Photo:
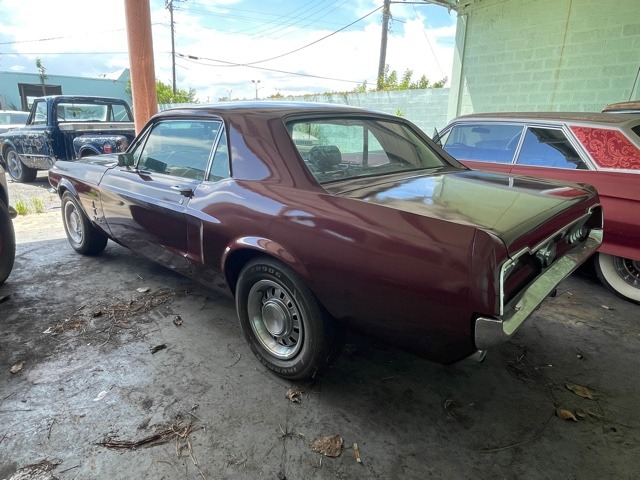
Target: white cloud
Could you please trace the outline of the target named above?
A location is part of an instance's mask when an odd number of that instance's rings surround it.
[[[0,18],[0,41],[22,42],[11,45],[17,57],[3,55],[1,68],[36,72],[34,60],[40,56],[49,74],[57,74],[96,77],[128,67],[129,59],[126,53],[99,54],[102,52],[124,52],[128,51],[124,15],[124,2],[120,0],[66,0],[62,2],[37,2],[39,14],[33,15],[33,0],[0,0],[0,11],[12,13]],[[300,51],[275,60],[253,66],[353,81],[352,83],[299,76],[248,67],[230,67],[208,60],[188,60],[177,57],[178,88],[196,88],[199,100],[214,101],[232,91],[233,98],[253,98],[255,91],[251,80],[260,80],[259,96],[264,97],[280,91],[283,95],[351,90],[364,80],[373,87],[377,73],[381,30],[379,10],[362,22],[364,29],[342,31]],[[280,39],[223,32],[223,28],[242,30],[242,20],[190,13],[185,9],[176,9],[174,13],[176,24],[176,52],[183,54],[244,64],[276,56],[307,45],[333,32],[328,30],[290,28],[279,32]],[[433,82],[451,74],[455,25],[427,30],[420,10],[394,3],[392,29],[388,38],[387,63],[401,75],[407,68],[413,70],[416,81],[423,73]],[[171,68],[169,16],[162,0],[152,0],[152,15],[156,78],[171,83]],[[381,2],[370,0],[359,0],[347,4],[359,17],[378,7]],[[216,1],[215,7],[226,6],[239,5],[239,0]],[[78,52],[84,55],[53,55],[61,52]],[[47,38],[58,39],[39,42],[26,41]],[[209,9],[202,2],[196,6],[201,10]],[[3,46],[3,53],[10,47]]]

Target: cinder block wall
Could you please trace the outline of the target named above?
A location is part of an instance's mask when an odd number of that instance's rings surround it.
[[[446,125],[447,110],[449,95],[449,88],[441,88],[437,89],[408,90],[362,93],[364,94],[350,93],[319,95],[309,95],[298,97],[286,97],[285,100],[343,104],[356,106],[392,114],[398,114],[414,123],[430,136],[431,136],[435,127],[439,130]]]
[[[458,34],[456,49],[465,53],[461,56],[461,72],[456,79],[455,66],[452,81],[452,101],[457,101],[457,108],[450,109],[450,116],[475,112],[508,111],[598,111],[607,103],[640,98],[640,85],[634,85],[640,64],[640,0],[477,0],[461,10],[457,29],[466,28],[465,36]]]

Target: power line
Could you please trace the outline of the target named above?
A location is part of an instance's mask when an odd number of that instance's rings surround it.
[[[274,39],[278,39],[312,25],[316,23],[320,20],[336,10],[346,3],[352,0],[345,0],[334,8],[330,10],[320,17],[316,18],[312,21],[300,26],[297,29],[288,31],[277,37]],[[333,4],[324,9],[328,8],[338,2],[334,2]],[[323,9],[316,13],[320,13]]]
[[[127,29],[115,29],[99,32],[90,32],[82,34],[66,36],[53,37],[37,39],[15,41],[5,42],[0,42],[0,45],[10,45],[28,43],[32,43],[50,41],[65,39],[71,39],[90,35],[92,36],[124,31]],[[166,24],[162,23],[153,23],[152,26],[167,26]]]
[[[358,81],[327,77],[304,73],[287,71],[252,65],[231,64],[227,65],[214,65],[200,61],[198,60],[203,60],[202,58],[189,55],[185,55],[180,53],[175,53],[181,58],[186,61],[204,66],[215,67],[221,67],[225,66],[234,67],[243,67],[266,71],[306,77],[350,83],[361,84],[363,81]],[[211,60],[213,61],[224,62],[220,60]]]

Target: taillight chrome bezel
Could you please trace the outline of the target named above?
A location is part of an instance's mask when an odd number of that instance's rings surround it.
[[[515,272],[524,255],[533,256],[540,267],[541,273],[557,260],[557,247],[560,242],[564,242],[570,245],[577,246],[587,239],[591,229],[587,227],[587,223],[594,214],[594,209],[601,209],[601,204],[591,206],[587,213],[560,229],[540,242],[532,248],[526,247],[520,250],[513,255],[502,264],[500,272],[500,286],[499,315],[502,316],[505,312],[505,287],[506,281],[513,272]],[[602,219],[600,216],[600,224],[597,228],[602,228]]]

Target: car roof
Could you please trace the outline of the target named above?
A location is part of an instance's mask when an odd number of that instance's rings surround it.
[[[574,112],[500,112],[496,113],[482,113],[466,115],[457,118],[455,121],[470,121],[483,120],[494,121],[501,120],[506,121],[533,122],[553,122],[564,123],[597,125],[613,127],[621,127],[629,123],[636,123],[640,122],[640,114],[636,115],[615,115],[608,113]]]
[[[353,114],[360,115],[372,114],[379,117],[398,118],[392,115],[349,105],[305,102],[241,101],[235,102],[208,104],[197,104],[169,109],[160,112],[157,116],[171,116],[192,115],[196,112],[206,114],[231,115],[247,115],[258,114],[271,117],[284,117],[297,114],[308,115],[339,114],[344,115]]]
[[[609,104],[604,107],[602,111],[605,112],[640,112],[640,100],[631,101],[621,102]]]

